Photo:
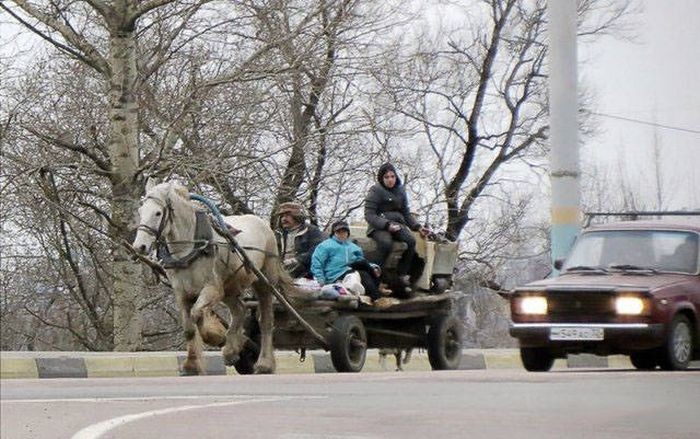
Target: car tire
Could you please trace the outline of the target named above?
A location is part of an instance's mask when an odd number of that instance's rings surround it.
[[[630,360],[632,364],[636,369],[641,370],[654,370],[658,364],[657,354],[653,351],[641,351],[630,354]]]
[[[693,353],[693,327],[689,320],[686,316],[679,314],[674,317],[669,328],[665,344],[660,349],[658,357],[659,364],[663,370],[683,370],[687,368]]]
[[[428,332],[428,337],[427,350],[429,362],[433,370],[454,370],[458,368],[462,357],[462,327],[461,323],[457,317],[452,314],[447,316],[441,316],[435,319],[430,326]]]
[[[366,357],[367,343],[367,337],[365,328],[361,320],[355,316],[350,315],[341,316],[333,322],[329,342],[332,363],[337,372],[360,372],[364,365]]]
[[[520,356],[524,367],[527,371],[534,372],[545,372],[551,369],[555,360],[554,356],[545,348],[540,348],[522,347],[520,350]]]

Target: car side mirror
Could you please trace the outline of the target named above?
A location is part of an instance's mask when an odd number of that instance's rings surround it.
[[[560,259],[557,259],[555,260],[553,265],[556,270],[561,270],[565,261],[564,257]]]

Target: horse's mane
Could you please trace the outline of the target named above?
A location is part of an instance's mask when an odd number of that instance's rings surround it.
[[[169,181],[167,182],[161,183],[153,187],[147,192],[146,196],[156,198],[164,202],[169,200],[175,209],[189,205],[189,190],[183,185],[174,181]]]
[[[250,365],[250,369],[262,373],[272,373],[275,368],[271,333],[273,328],[274,314],[272,307],[272,291],[255,276],[251,276],[247,270],[240,270],[241,260],[246,257],[226,257],[219,259],[209,257],[198,259],[199,254],[191,252],[181,259],[187,259],[191,255],[196,255],[190,260],[195,262],[183,267],[175,267],[167,272],[178,299],[187,341],[188,356],[182,366],[185,373],[202,374],[202,341],[214,346],[223,345],[224,362],[228,365],[234,365],[239,359],[239,354],[245,345],[242,325],[245,319],[245,308],[232,305],[234,299],[240,300],[241,294],[252,287],[259,299],[259,315],[261,335],[260,355],[255,365]],[[166,244],[190,242],[197,227],[196,205],[190,200],[190,195],[186,186],[176,181],[168,181],[147,188],[144,202],[149,198],[153,199],[143,214],[152,224],[159,215],[157,209],[161,209],[163,214],[157,234],[151,225],[140,229],[134,242],[146,251],[146,241],[150,247],[159,238],[158,234],[164,233]],[[291,300],[295,300],[298,291],[289,275],[280,263],[274,234],[267,221],[254,215],[241,215],[227,218],[231,223],[246,228],[240,245],[257,251],[250,262],[275,286]],[[212,308],[223,298],[231,313],[231,325],[227,331],[224,324],[211,324]],[[231,250],[216,238],[216,253]],[[163,226],[167,214],[170,225],[166,230]],[[212,242],[204,241],[209,246]],[[189,300],[196,295],[196,300]]]

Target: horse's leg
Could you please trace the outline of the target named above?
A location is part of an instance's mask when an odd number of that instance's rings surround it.
[[[182,375],[200,375],[204,373],[201,359],[202,355],[202,342],[196,326],[191,316],[192,301],[187,298],[184,293],[180,292],[176,294],[179,310],[180,308],[183,329],[187,346],[187,357],[182,366]]]
[[[198,328],[200,335],[204,343],[210,346],[219,347],[223,347],[226,341],[226,334],[227,330],[225,321],[210,307],[210,308],[205,309],[202,321]]]
[[[244,335],[244,329],[243,324],[246,313],[246,310],[238,295],[230,294],[224,295],[224,301],[230,310],[232,318],[226,336],[226,341],[222,351],[224,363],[229,366],[233,365],[238,361],[240,352],[245,344],[246,338]]]
[[[223,299],[223,288],[219,285],[209,283],[200,292],[196,301],[192,307],[190,314],[192,319],[197,326],[201,328],[205,317],[205,313],[209,311],[213,305],[217,303]]]
[[[261,334],[261,338],[260,355],[254,367],[255,374],[274,373],[276,366],[273,345],[273,327],[274,321],[272,295],[269,291],[267,286],[258,280],[254,286],[258,298],[259,308],[259,323]]]

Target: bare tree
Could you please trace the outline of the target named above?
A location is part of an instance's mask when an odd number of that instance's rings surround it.
[[[25,143],[38,142],[43,148],[62,151],[62,163],[45,162],[43,167],[28,162],[21,173],[43,170],[54,176],[58,186],[67,184],[71,172],[78,170],[90,172],[79,179],[75,194],[97,194],[92,200],[80,201],[102,217],[110,244],[109,278],[105,279],[112,305],[114,348],[118,350],[134,350],[140,348],[142,327],[140,308],[145,291],[142,268],[131,261],[122,243],[128,240],[143,187],[143,175],[187,138],[182,121],[194,114],[199,100],[192,97],[220,85],[246,79],[247,65],[233,63],[203,84],[196,84],[188,99],[172,102],[179,111],[176,117],[166,119],[169,124],[163,134],[147,123],[159,114],[155,105],[149,105],[149,88],[167,68],[170,61],[198,36],[189,32],[189,25],[196,22],[199,31],[215,32],[217,25],[232,19],[225,16],[218,22],[211,19],[212,11],[205,11],[203,20],[198,15],[211,0],[191,1],[157,0],[142,2],[123,0],[112,2],[94,1],[77,3],[68,1],[32,2],[18,0],[11,3],[3,2],[0,7],[17,21],[57,50],[47,58],[43,74],[52,73],[57,66],[63,73],[52,83],[44,78],[36,78],[37,91],[32,97],[34,106],[47,96],[56,96],[53,107],[44,112],[35,110],[27,103],[21,122]],[[67,99],[58,94],[63,81],[85,94],[71,93]],[[267,49],[269,45],[253,48],[249,64]],[[108,193],[100,193],[101,181],[105,180],[109,186]],[[75,112],[70,114],[60,106],[70,102]],[[67,209],[72,205],[55,203],[52,208]],[[51,107],[51,102],[44,102],[40,107]],[[21,154],[16,154],[17,161],[21,162]],[[143,108],[151,109],[151,113],[143,112]]]
[[[469,2],[449,2],[451,8],[470,8],[463,18],[471,20],[465,30],[457,29],[448,33],[424,34],[419,37],[416,47],[391,63],[395,68],[390,75],[378,74],[392,99],[393,107],[420,136],[411,138],[425,146],[429,153],[421,155],[424,173],[440,186],[442,192],[432,203],[444,203],[448,238],[457,239],[470,219],[472,209],[479,198],[492,193],[494,187],[517,178],[512,166],[542,168],[547,130],[547,76],[546,1],[486,0]],[[611,31],[630,7],[627,1],[604,10],[599,3],[581,2],[579,9],[581,20],[580,35],[594,35]],[[597,14],[593,23],[589,23],[594,6]]]
[[[283,200],[302,199],[318,221],[359,216],[364,195],[379,162],[395,158],[410,175],[410,187],[423,213],[447,224],[448,237],[456,240],[479,209],[489,211],[492,200],[510,211],[516,224],[528,200],[509,197],[510,186],[524,178],[518,166],[540,168],[546,133],[546,51],[544,1],[503,0],[454,2],[451,7],[469,8],[472,21],[459,32],[414,36],[415,22],[404,2],[373,2],[365,0],[245,0],[223,4],[209,0],[88,0],[0,1],[4,14],[38,37],[48,48],[25,65],[16,63],[20,75],[4,75],[0,117],[4,161],[9,164],[2,172],[3,220],[43,255],[27,276],[49,286],[55,299],[49,307],[24,301],[32,294],[28,286],[16,303],[45,325],[62,328],[81,348],[131,350],[165,342],[174,327],[173,303],[125,250],[146,176],[181,178],[233,212],[268,214]],[[469,257],[491,263],[512,249],[491,234]],[[582,36],[612,31],[626,2],[618,9],[610,9],[596,22],[582,20]],[[582,18],[605,2],[580,1]],[[144,312],[150,313],[147,325],[141,320]],[[512,230],[505,223],[497,230]]]

